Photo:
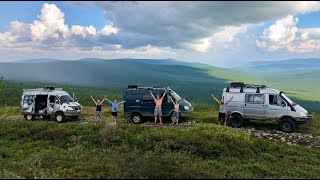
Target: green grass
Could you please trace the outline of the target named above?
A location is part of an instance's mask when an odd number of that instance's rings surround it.
[[[110,124],[102,125],[78,124],[74,123],[66,124],[60,124],[53,122],[14,122],[0,121],[0,178],[7,178],[320,178],[320,152],[302,147],[297,147],[279,143],[272,143],[268,141],[252,139],[243,133],[233,129],[211,124],[207,125],[198,125],[190,129],[185,128],[161,127],[153,127],[141,125],[125,124],[115,126]]]

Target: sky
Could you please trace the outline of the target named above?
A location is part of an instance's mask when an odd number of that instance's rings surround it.
[[[75,60],[85,58],[97,58],[106,59],[129,58],[175,59],[190,62],[199,62],[221,67],[228,67],[240,65],[250,61],[260,61],[281,60],[303,58],[320,58],[320,1],[233,1],[117,1],[78,1],[65,2],[61,1],[18,1],[14,2],[8,1],[1,1],[0,6],[0,62],[5,62],[26,59],[54,59]]]

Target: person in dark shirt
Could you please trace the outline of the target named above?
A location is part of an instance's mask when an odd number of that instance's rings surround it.
[[[98,117],[100,121],[102,118],[101,114],[102,108],[101,107],[103,103],[106,98],[106,95],[101,102],[98,98],[97,102],[93,97],[92,95],[91,97],[96,106],[96,109],[95,118],[97,121]]]

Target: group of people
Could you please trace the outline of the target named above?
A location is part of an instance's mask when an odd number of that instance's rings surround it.
[[[117,123],[117,114],[119,106],[121,106],[126,101],[117,102],[117,100],[115,97],[113,102],[109,100],[108,100],[106,96],[100,101],[101,100],[95,100],[92,95],[91,97],[96,106],[96,110],[95,117],[97,119],[102,119],[101,113],[102,109],[101,107],[104,101],[107,100],[112,107],[111,113],[113,120],[113,122]],[[150,93],[154,100],[155,104],[154,115],[155,119],[154,124],[158,123],[157,122],[157,118],[159,117],[160,124],[164,124],[162,122],[162,103],[164,98],[166,94],[166,92],[165,91],[161,98],[160,98],[159,94],[155,96],[150,90]],[[228,104],[234,97],[233,95],[228,101],[225,102],[222,98],[220,101],[213,95],[212,94],[213,99],[220,105],[219,110],[218,118],[218,122],[219,124],[224,123],[225,127],[227,122],[226,119],[226,113],[225,109]],[[179,123],[180,111],[179,109],[180,105],[185,99],[183,98],[180,102],[176,102],[171,98],[172,103],[173,101],[174,107],[173,112],[171,117],[172,123],[173,126],[176,123],[177,126]]]
[[[99,99],[97,100],[94,99],[92,95],[91,97],[96,106],[96,111],[95,116],[96,120],[98,119],[102,119],[101,113],[102,109],[102,105],[105,100],[107,100],[112,107],[111,111],[111,115],[113,119],[113,122],[116,123],[117,121],[117,113],[120,105],[121,106],[124,102],[125,104],[125,101],[117,102],[117,100],[115,97],[113,102],[106,98],[108,97],[104,96],[104,98],[100,101]]]

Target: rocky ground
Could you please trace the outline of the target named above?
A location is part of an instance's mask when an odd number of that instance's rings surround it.
[[[292,145],[299,145],[314,149],[320,150],[320,136],[309,134],[304,134],[296,132],[292,133],[285,133],[281,131],[277,130],[260,130],[253,128],[243,127],[245,128],[239,128],[238,130],[242,131],[250,136],[254,138],[265,139],[275,142],[282,141],[280,142],[286,143]],[[115,123],[104,120],[106,119],[101,120],[97,120],[93,117],[81,117],[75,120],[67,119],[65,123],[97,124],[102,124],[111,123]],[[167,122],[161,125],[160,123],[154,124],[151,120],[146,122],[141,125],[152,126],[171,126],[177,128],[187,128],[191,127],[196,124],[206,124],[204,123],[196,123],[195,121],[189,122],[183,122],[178,125],[172,125]],[[6,118],[6,120],[15,121],[25,121],[25,119],[21,116]],[[128,121],[120,119],[116,123],[132,123]],[[35,121],[41,121],[43,118],[36,118]],[[53,121],[52,119],[46,121]]]

